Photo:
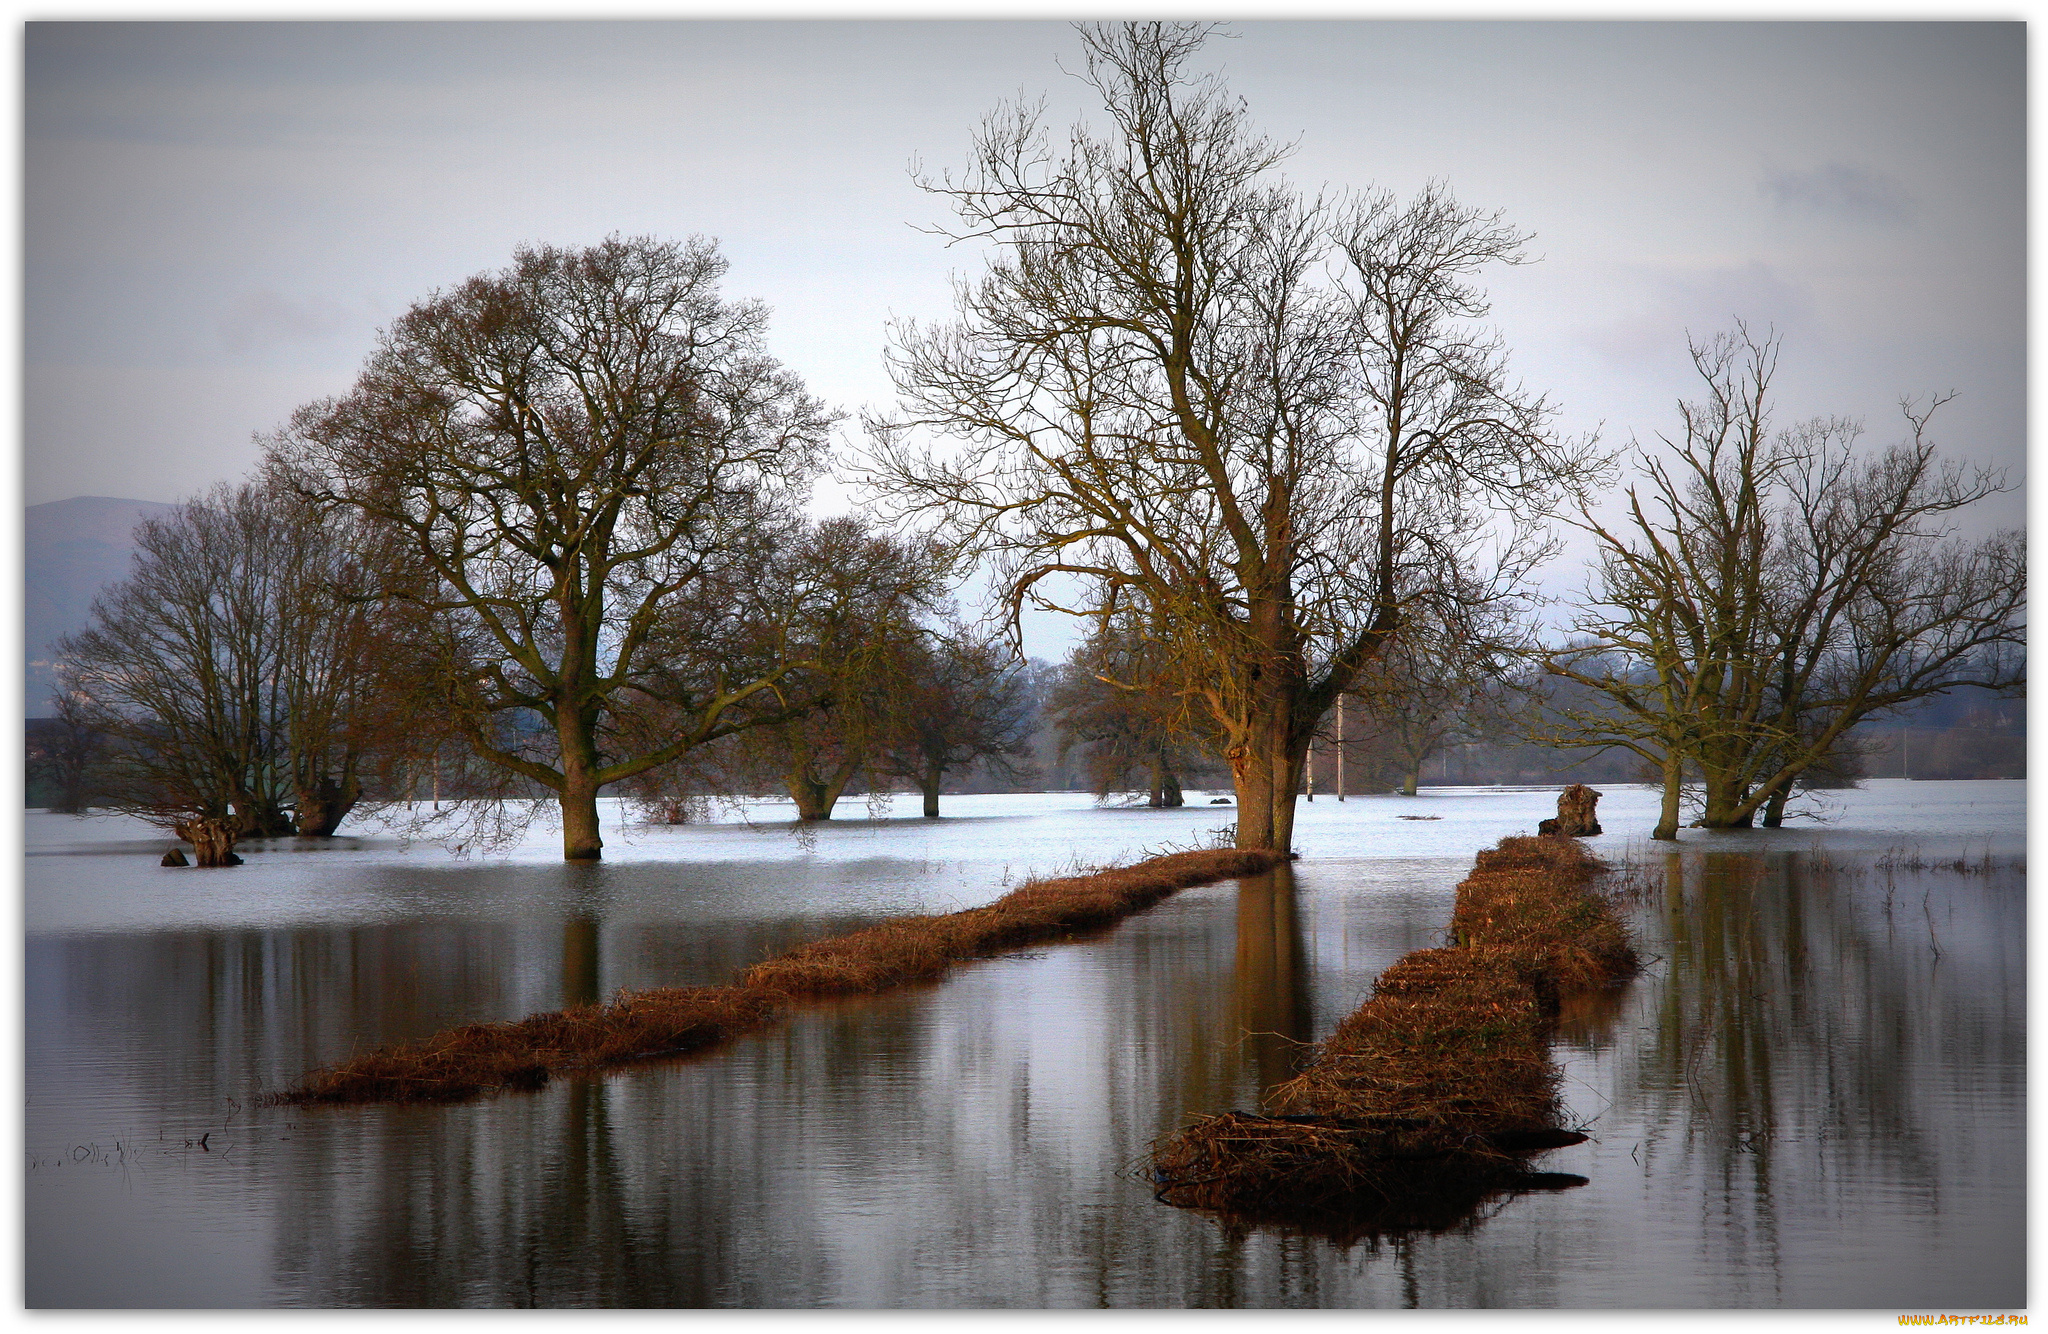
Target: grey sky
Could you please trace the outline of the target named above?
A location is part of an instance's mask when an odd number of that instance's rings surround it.
[[[914,229],[942,216],[905,168],[959,164],[978,117],[1017,90],[1047,94],[1061,121],[1082,108],[1072,31],[1059,22],[31,23],[26,42],[25,501],[94,493],[173,501],[246,471],[258,454],[251,440],[305,400],[345,389],[379,326],[432,289],[504,263],[520,241],[587,243],[609,232],[716,235],[732,262],[726,290],[774,306],[773,347],[824,396],[849,409],[889,398],[880,357],[889,316],[943,317],[949,272],[976,262]],[[1212,52],[1263,129],[1301,144],[1289,172],[1303,186],[1414,188],[1434,176],[1535,234],[1542,262],[1491,276],[1496,313],[1523,378],[1562,401],[1569,429],[1605,424],[1610,439],[1666,428],[1686,383],[1685,332],[1712,333],[1738,315],[1785,335],[1781,421],[1822,413],[1865,417],[1875,442],[1895,438],[1899,394],[1959,389],[1936,434],[1957,452],[2019,469],[2024,449],[2024,27],[2017,23],[1312,22],[1240,23]],[[2020,522],[2018,498],[2001,498],[2000,522]]]

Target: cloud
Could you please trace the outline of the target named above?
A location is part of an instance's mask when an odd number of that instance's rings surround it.
[[[1770,264],[1755,260],[1744,265],[1654,270],[1637,275],[1635,312],[1583,333],[1584,343],[1619,365],[1648,365],[1683,355],[1687,336],[1702,341],[1744,319],[1755,329],[1775,328],[1780,333],[1795,331],[1809,322],[1815,306],[1809,289]]]
[[[1918,210],[1910,193],[1896,181],[1880,173],[1847,163],[1829,162],[1807,172],[1767,170],[1758,192],[1784,209],[1810,211],[1827,216],[1890,224],[1909,222]]]
[[[257,289],[240,295],[219,320],[219,331],[224,347],[238,355],[264,350],[285,343],[304,343],[322,341],[350,327],[355,321],[341,305],[325,298],[292,299],[269,289]]]

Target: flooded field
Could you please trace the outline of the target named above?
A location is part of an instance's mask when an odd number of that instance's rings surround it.
[[[163,838],[129,822],[27,815],[26,1293],[30,1306],[1785,1307],[1981,1310],[2024,1306],[2024,785],[1879,781],[1836,798],[1831,824],[1647,844],[1655,793],[1610,788],[1594,850],[1629,864],[1630,919],[1651,967],[1619,993],[1570,1011],[1556,1041],[1570,1106],[1592,1140],[1536,1160],[1589,1185],[1499,1201],[1450,1231],[1354,1247],[1221,1225],[1156,1203],[1139,1171],[1149,1141],[1195,1112],[1247,1108],[1406,951],[1439,943],[1473,852],[1550,814],[1555,792],[1468,789],[1302,804],[1295,873],[1189,890],[1101,936],[970,965],[936,986],[800,1010],[791,1021],[712,1053],[455,1107],[262,1108],[257,1096],[353,1051],[460,1023],[599,999],[623,987],[719,983],[765,955],[895,914],[984,904],[1029,875],[1206,840],[1230,809],[1107,810],[1076,794],[947,798],[948,819],[854,817],[797,832],[774,804],[738,821],[665,830],[607,827],[606,863],[566,867],[545,831],[505,856],[468,856],[372,835],[313,852],[280,841],[231,871],[162,870]]]

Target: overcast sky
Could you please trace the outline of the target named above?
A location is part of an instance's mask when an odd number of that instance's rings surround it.
[[[772,348],[826,398],[850,410],[890,399],[881,353],[890,316],[943,317],[950,273],[978,262],[917,229],[944,217],[908,169],[960,164],[976,121],[1006,96],[1047,94],[1060,121],[1083,109],[1075,34],[1061,22],[636,22],[601,23],[30,23],[25,46],[25,502],[98,494],[171,502],[245,473],[259,454],[252,440],[306,400],[346,390],[380,326],[431,290],[505,263],[520,242],[590,243],[610,232],[716,236],[731,262],[726,291],[773,306]],[[1785,336],[1779,420],[1831,413],[1865,418],[1874,444],[1897,438],[1897,397],[1957,389],[1935,432],[1954,451],[2019,470],[2024,452],[2025,42],[2021,23],[1669,23],[1313,21],[1235,24],[1208,52],[1266,132],[1300,144],[1288,172],[1302,186],[1415,188],[1433,176],[1534,234],[1541,262],[1491,276],[1495,314],[1524,380],[1564,404],[1564,426],[1618,440],[1667,428],[1688,382],[1684,340],[1744,319]],[[2001,498],[1998,520],[2020,522],[2018,498]]]

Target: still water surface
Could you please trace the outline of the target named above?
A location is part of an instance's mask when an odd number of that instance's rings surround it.
[[[1837,799],[1833,824],[1647,844],[1655,793],[1608,788],[1595,851],[1639,866],[1632,920],[1651,968],[1605,1002],[1574,1007],[1556,1042],[1569,1104],[1594,1138],[1535,1164],[1591,1179],[1585,1188],[1500,1200],[1454,1232],[1358,1246],[1228,1228],[1155,1202],[1136,1169],[1150,1140],[1196,1112],[1248,1108],[1408,950],[1439,944],[1472,852],[1551,813],[1555,791],[1452,790],[1303,804],[1294,871],[1187,891],[1101,937],[969,965],[938,986],[813,1009],[721,1051],[454,1108],[263,1109],[254,1096],[351,1051],[479,1018],[511,1018],[636,987],[718,983],[760,957],[893,914],[973,907],[1029,875],[1204,839],[1228,809],[1105,810],[1066,794],[947,798],[945,820],[851,818],[799,835],[768,805],[744,821],[660,831],[612,826],[602,866],[566,867],[543,832],[506,856],[468,858],[370,835],[311,852],[281,840],[225,872],[157,868],[163,840],[127,821],[27,815],[26,1281],[29,1306],[1878,1307],[1920,1312],[2024,1306],[2024,940],[2024,784],[1879,781]],[[1880,866],[1887,850],[1911,842],[1925,855],[2004,858],[1992,875]]]

